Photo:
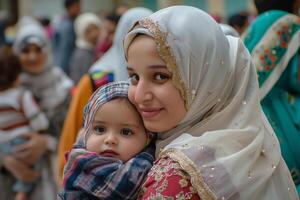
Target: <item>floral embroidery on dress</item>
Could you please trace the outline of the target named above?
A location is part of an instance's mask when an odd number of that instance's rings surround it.
[[[189,175],[183,171],[179,163],[173,160],[169,157],[165,156],[156,161],[154,165],[148,174],[148,177],[143,185],[138,199],[151,200],[200,200],[200,199],[196,191],[191,184]]]

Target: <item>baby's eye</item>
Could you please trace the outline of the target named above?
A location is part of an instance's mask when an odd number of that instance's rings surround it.
[[[94,129],[97,134],[102,134],[106,131],[105,127],[99,126],[95,126]]]
[[[121,130],[121,135],[125,136],[129,136],[133,135],[133,131],[131,129],[125,128]]]
[[[134,74],[130,74],[132,75],[129,75],[129,79],[131,84],[133,85],[137,84],[137,83],[139,79],[138,75]]]
[[[166,80],[170,78],[169,75],[167,75],[160,73],[158,73],[154,75],[154,79],[158,81],[162,81]]]

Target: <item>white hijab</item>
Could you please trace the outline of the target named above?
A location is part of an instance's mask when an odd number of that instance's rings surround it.
[[[146,8],[139,7],[133,8],[128,10],[127,12],[123,14],[119,22],[115,33],[113,45],[107,53],[106,53],[91,67],[90,72],[99,71],[112,71],[115,76],[115,81],[126,80],[128,76],[126,69],[126,62],[123,49],[122,42],[124,37],[129,30],[132,26],[134,22],[153,13],[152,11]]]
[[[76,46],[80,48],[91,50],[94,48],[94,45],[88,42],[85,38],[85,33],[89,25],[94,25],[100,28],[102,23],[100,19],[94,14],[90,13],[85,13],[80,15],[75,19],[74,26],[77,38],[76,41]]]
[[[227,24],[225,24],[219,23],[219,24],[221,28],[221,29],[225,35],[230,36],[228,35],[235,37],[239,37],[239,35],[237,31],[231,26]]]
[[[161,151],[160,156],[168,156],[179,162],[181,166],[191,177],[191,183],[198,193],[201,199],[208,199],[279,200],[298,199],[294,184],[285,163],[282,158],[278,141],[271,127],[261,109],[258,95],[259,91],[256,72],[248,52],[240,39],[224,35],[219,25],[206,13],[196,8],[187,6],[174,6],[159,11],[140,21],[126,37],[124,44],[125,53],[136,34],[146,34],[154,38],[157,44],[159,54],[166,63],[167,67],[173,74],[172,81],[181,93],[188,111],[185,117],[177,127],[165,133],[160,133],[160,137],[157,143],[157,150]],[[197,24],[191,22],[197,18]]]

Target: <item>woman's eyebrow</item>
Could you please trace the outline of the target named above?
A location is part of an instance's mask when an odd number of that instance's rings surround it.
[[[167,68],[166,65],[151,65],[146,67],[149,67],[147,68],[154,69],[166,69]],[[134,71],[134,69],[129,66],[127,66],[127,70],[130,71]]]
[[[166,67],[166,65],[151,65],[147,67],[150,67],[148,68],[155,69],[163,69],[161,68],[165,69]]]
[[[134,71],[133,68],[132,68],[128,66],[126,67],[128,71]]]

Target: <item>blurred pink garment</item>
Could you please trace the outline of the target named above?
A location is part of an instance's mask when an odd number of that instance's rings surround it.
[[[106,38],[104,39],[98,43],[95,50],[96,60],[100,58],[107,50],[108,52],[108,49],[112,46],[112,42],[109,41],[108,38]]]
[[[52,26],[48,26],[44,27],[44,29],[47,35],[50,40],[53,38],[54,30]]]

